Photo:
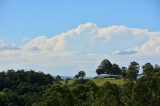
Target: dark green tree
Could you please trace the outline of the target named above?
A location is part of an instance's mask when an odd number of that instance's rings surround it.
[[[82,79],[85,77],[86,73],[84,71],[80,71],[78,74],[79,78]]]
[[[105,72],[105,70],[103,69],[97,69],[96,71],[97,75],[104,74]]]
[[[121,68],[122,72],[122,76],[124,80],[126,76],[127,68],[126,67],[123,67]]]
[[[153,65],[150,63],[146,63],[146,64],[142,66],[143,72],[144,75],[148,75],[154,71]]]
[[[77,73],[74,77],[74,79],[79,79],[79,75]]]
[[[57,75],[55,78],[56,81],[61,81],[62,79],[60,75]]]
[[[85,79],[81,80],[80,79],[77,83],[77,79],[76,81],[71,88],[71,92],[74,98],[75,104],[75,106],[91,106],[94,101],[95,95],[96,97],[96,93],[98,89],[98,88],[94,82],[87,80],[83,80]]]
[[[109,60],[105,59],[104,60],[103,59],[101,63],[98,67],[98,69],[104,70],[104,73],[102,74],[111,74],[112,70],[112,64]],[[102,70],[102,72],[103,72],[103,71]],[[98,73],[97,72],[97,74],[98,74]]]
[[[120,87],[115,84],[112,84],[108,82],[107,82],[101,86],[97,95],[97,97],[94,103],[93,102],[93,106],[123,106],[123,104],[121,100],[121,91]]]
[[[139,72],[140,67],[138,63],[134,61],[132,62],[131,62],[127,71],[126,78],[130,80],[136,80]]]
[[[47,90],[43,96],[43,100],[44,101],[40,102],[40,104],[45,104],[47,106],[72,106],[74,105],[74,101],[73,96],[72,96],[68,86],[64,85],[66,86],[60,85],[59,83],[55,83],[48,89]],[[38,104],[36,105],[39,105],[39,102]]]
[[[160,72],[160,66],[157,64],[155,64],[154,69],[156,72]]]
[[[112,67],[112,74],[117,75],[123,74],[122,73],[122,71],[117,64],[113,64]]]
[[[131,98],[133,106],[160,106],[160,88],[159,90],[160,82],[160,72],[153,72],[153,73],[147,76],[144,76],[138,80],[136,82],[132,90],[132,100]]]
[[[122,92],[121,92],[123,96],[122,95],[122,100],[125,106],[134,106],[132,102],[132,90],[134,86],[134,81],[130,80],[126,80],[126,81],[122,86]]]

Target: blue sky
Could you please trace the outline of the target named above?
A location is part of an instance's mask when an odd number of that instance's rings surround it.
[[[2,69],[17,68],[33,68],[39,70],[45,70],[46,72],[58,74],[68,75],[73,74],[82,69],[93,70],[89,72],[88,70],[88,75],[94,75],[94,70],[102,59],[106,57],[122,65],[126,65],[131,60],[137,60],[143,63],[150,60],[152,63],[160,62],[156,60],[159,55],[159,49],[160,13],[160,0],[92,0],[80,0],[78,1],[72,0],[8,0],[0,0],[0,56],[7,58],[2,60],[0,62]],[[21,61],[26,61],[25,59],[30,57],[25,58],[26,54],[24,55],[20,50],[24,51],[29,50],[30,47],[35,52],[28,55],[37,54],[38,49],[39,50],[44,53],[47,49],[43,47],[51,48],[47,43],[51,41],[53,52],[63,54],[56,58],[52,56],[54,66],[48,65],[40,66],[40,63],[35,64],[34,61],[37,59],[26,60],[29,62],[24,62],[20,64]],[[17,62],[12,62],[13,58],[17,56],[18,52],[22,55]],[[48,54],[39,54],[45,58],[40,61],[50,62],[52,60],[47,60]],[[66,65],[64,61],[68,61],[72,63],[80,62],[75,65],[71,66]],[[61,34],[64,33],[65,38],[60,38],[57,46],[55,43]],[[71,38],[70,35],[81,35],[82,37]],[[126,63],[120,59],[125,57],[128,61]],[[67,57],[66,56],[64,60],[64,54],[71,55],[72,58]],[[154,46],[152,47],[154,39],[158,40]],[[42,44],[34,43],[42,41],[47,45]],[[145,61],[144,57],[144,53],[149,58]],[[12,52],[12,55],[3,55],[9,53],[7,52]],[[93,60],[94,67],[89,63]],[[134,36],[141,34],[143,36],[137,37]],[[84,57],[85,54],[93,57]],[[98,36],[91,37],[90,34]],[[125,53],[130,53],[126,57]],[[72,33],[67,34],[68,30]],[[146,53],[144,52],[153,51],[150,53]],[[85,45],[81,45],[82,41]],[[144,48],[150,46],[150,49],[146,48]],[[53,68],[58,66],[61,68]],[[69,72],[64,69],[71,70]],[[114,32],[116,29],[118,33]],[[106,39],[104,42],[102,39]],[[29,46],[29,45],[33,45],[33,47]],[[10,64],[5,66],[4,64]],[[78,30],[79,32],[74,33]],[[86,60],[88,63],[85,64]],[[79,47],[73,45],[78,45]],[[155,50],[150,50],[153,48]],[[12,60],[7,60],[8,58]],[[80,28],[77,26],[81,26]],[[103,38],[99,38],[99,36]],[[96,39],[96,41],[92,39]]]
[[[44,35],[51,36],[59,33],[64,32],[80,24],[87,22],[94,22],[100,26],[119,25],[126,25],[130,27],[134,27],[145,28],[155,31],[159,30],[160,26],[160,4],[159,0],[118,0],[120,1],[114,0],[78,0],[80,1],[70,0],[65,1],[63,0],[45,0],[47,1],[41,0],[13,0],[1,0],[0,5],[1,14],[0,23],[0,29],[2,29],[0,32],[0,36],[4,36],[8,39],[17,43],[21,41],[24,36],[35,36]]]

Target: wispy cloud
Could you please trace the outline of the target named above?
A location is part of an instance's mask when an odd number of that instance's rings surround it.
[[[0,42],[0,51],[10,50],[14,50],[12,51],[16,50],[20,50],[20,47],[19,46],[6,44],[4,42]]]
[[[111,53],[114,55],[132,55],[137,53],[137,51],[135,50],[127,50],[123,51],[115,51]]]

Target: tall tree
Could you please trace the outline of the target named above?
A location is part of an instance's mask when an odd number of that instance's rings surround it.
[[[122,73],[122,71],[117,64],[113,64],[112,67],[112,74],[117,75],[123,74]]]
[[[153,65],[150,63],[146,63],[146,64],[142,66],[143,70],[143,74],[148,75],[152,72],[154,71]]]
[[[61,81],[62,79],[60,75],[57,75],[55,78],[56,81]]]
[[[104,60],[103,59],[101,63],[98,67],[98,69],[104,70],[104,73],[102,74],[111,74],[112,70],[112,64],[109,60],[105,59]]]
[[[137,62],[134,61],[130,63],[126,76],[127,79],[132,80],[136,80],[139,72],[140,66]]]
[[[105,72],[105,70],[103,69],[97,69],[96,72],[98,75],[106,73]]]
[[[154,69],[157,73],[158,72],[160,71],[160,66],[157,64],[155,64]]]
[[[81,71],[78,73],[79,77],[79,78],[83,79],[85,76],[86,75],[84,71]]]
[[[125,67],[123,67],[121,68],[122,72],[122,77],[125,78],[126,76],[127,68]]]
[[[77,73],[74,77],[74,79],[79,79],[79,75]]]

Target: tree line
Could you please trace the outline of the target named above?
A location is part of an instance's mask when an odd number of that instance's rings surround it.
[[[9,70],[5,72],[0,72],[0,106],[160,106],[160,67],[157,65],[153,66],[150,62],[142,66],[143,71],[143,75],[139,78],[137,78],[140,66],[137,62],[131,62],[128,67],[116,68],[114,67],[120,67],[112,64],[108,65],[106,60],[102,61],[98,69],[102,69],[106,73],[112,73],[119,70],[116,69],[120,69],[120,73],[116,72],[113,74],[117,75],[118,73],[124,76],[125,83],[121,85],[115,84],[108,82],[104,83],[102,86],[98,86],[90,79],[84,79],[85,73],[84,71],[80,71],[76,76],[71,85],[66,78],[63,82],[60,76],[53,77],[53,76],[49,74],[45,74],[41,72],[36,72],[33,70],[25,71],[27,70]],[[108,66],[113,66],[111,67],[108,70]]]
[[[97,75],[106,74],[117,75],[121,75],[123,78],[132,80],[136,80],[139,74],[140,67],[139,63],[135,62],[136,61],[131,62],[129,66],[127,67],[122,67],[120,68],[118,64],[113,63],[113,64],[107,59],[106,59],[102,60],[102,61],[98,67],[96,71]],[[140,75],[147,75],[153,72],[154,71],[158,71],[160,70],[160,66],[157,64],[156,63],[154,67],[151,63],[147,63],[142,66],[143,73]]]

